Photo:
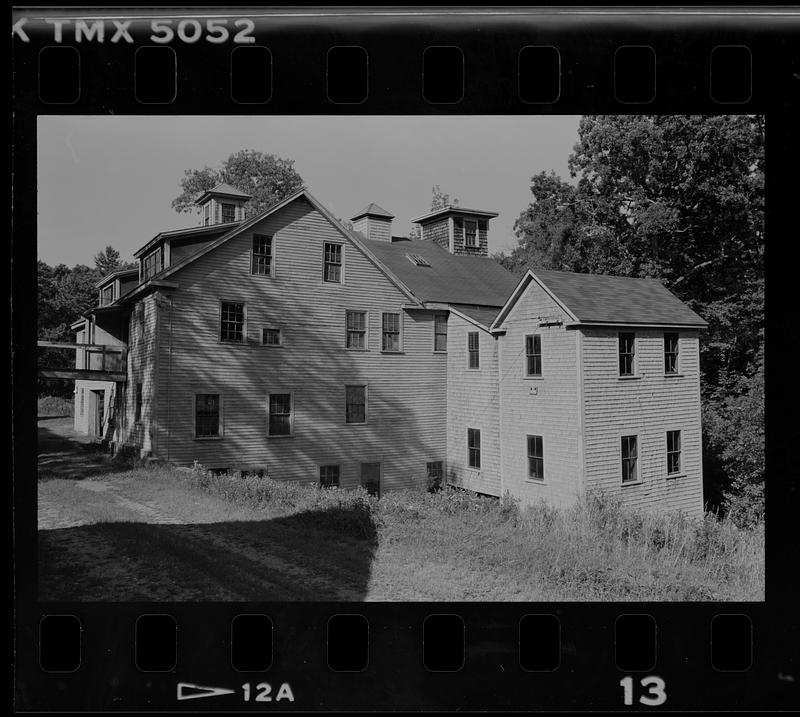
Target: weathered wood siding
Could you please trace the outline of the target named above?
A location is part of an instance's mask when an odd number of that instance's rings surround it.
[[[400,306],[410,300],[304,199],[298,199],[242,234],[188,265],[173,275],[180,287],[164,300],[160,313],[157,403],[160,457],[181,463],[200,462],[211,467],[266,468],[274,478],[318,482],[318,465],[340,464],[342,487],[359,485],[361,462],[382,462],[382,489],[425,485],[426,462],[445,459],[446,355],[433,353],[433,311],[400,312]],[[194,393],[218,393],[222,396],[223,436],[218,439],[194,439]],[[267,409],[269,392],[293,393],[293,436],[267,437]],[[220,301],[243,302],[246,307],[245,344],[220,343]],[[274,275],[257,277],[250,273],[252,233],[274,235]],[[368,311],[368,351],[345,349],[345,310]],[[402,354],[381,353],[381,313],[402,312]],[[367,423],[345,423],[345,385],[367,385]],[[343,284],[323,282],[323,244],[328,241],[343,243]],[[280,328],[283,347],[262,346],[261,328]]]
[[[697,331],[679,332],[679,376],[664,376],[663,330],[636,330],[636,371],[638,378],[628,379],[618,377],[618,331],[614,329],[583,329],[586,480],[588,487],[621,497],[626,506],[641,509],[680,509],[692,515],[701,515],[703,508],[702,475],[702,448],[700,408],[699,346]],[[621,435],[638,435],[638,465],[641,483],[621,485]],[[681,474],[673,479],[666,476],[666,434],[668,430],[681,430]]]
[[[447,457],[446,474],[448,483],[471,490],[491,495],[501,496],[500,415],[498,371],[498,342],[492,335],[451,312],[448,320],[447,359],[448,363],[447,390]],[[481,433],[481,470],[468,467],[468,428],[480,429]],[[469,332],[479,332],[479,369],[468,369],[467,336]]]
[[[581,466],[580,413],[578,383],[578,338],[576,332],[563,327],[570,318],[535,282],[531,282],[504,322],[505,334],[500,337],[500,385],[503,488],[527,505],[543,499],[554,505],[562,506],[574,503],[581,491]],[[543,436],[544,482],[529,480],[527,444],[527,435]],[[542,378],[526,378],[526,358],[525,335],[541,335]],[[538,326],[543,319],[549,322],[561,321],[562,325]]]
[[[74,417],[73,426],[76,431],[85,434],[92,433],[94,429],[90,422],[94,420],[92,391],[104,391],[103,434],[108,429],[109,421],[113,416],[116,394],[114,382],[76,379],[74,393]],[[83,330],[76,332],[76,343],[89,343],[121,347],[123,343],[103,329],[86,319]],[[86,349],[76,349],[75,354],[75,368],[86,368]],[[90,354],[88,368],[101,369],[100,355],[94,351]],[[119,354],[108,354],[106,358],[106,367],[113,369],[119,364]]]

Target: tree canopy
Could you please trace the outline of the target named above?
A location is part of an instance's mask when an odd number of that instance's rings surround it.
[[[303,186],[303,180],[294,168],[294,161],[250,149],[244,149],[232,154],[217,167],[205,167],[201,169],[186,169],[180,182],[182,193],[172,201],[172,206],[178,213],[195,211],[194,201],[204,192],[212,188],[219,183],[224,182],[253,197],[245,205],[246,216],[252,216],[278,202]]]

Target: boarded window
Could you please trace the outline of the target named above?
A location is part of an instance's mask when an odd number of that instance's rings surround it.
[[[334,243],[324,243],[324,272],[323,277],[325,282],[341,283],[342,255],[342,246]]]
[[[532,480],[543,481],[544,476],[543,440],[542,436],[534,435],[527,435],[527,442],[528,470],[528,478]]]
[[[618,339],[619,353],[619,376],[625,376],[634,375],[635,343],[635,334],[631,332],[621,332]]]
[[[468,332],[467,336],[468,342],[468,367],[471,369],[478,369],[480,364],[479,349],[479,332]]]
[[[325,488],[336,487],[340,485],[340,465],[321,465],[319,471],[320,486]]]
[[[236,342],[241,343],[244,339],[244,304],[237,302],[221,302],[220,331],[220,340],[224,342]]]
[[[266,328],[262,328],[262,344],[270,346],[280,346],[282,343],[281,329]]]
[[[400,351],[400,313],[386,313],[385,311],[382,315],[382,350],[388,352],[396,352]]]
[[[525,337],[526,365],[526,376],[542,376],[542,370],[541,341],[541,336],[537,334],[535,335],[529,335]]]
[[[346,423],[366,423],[366,385],[348,385],[346,388]]]
[[[273,436],[290,435],[292,426],[291,416],[292,410],[292,397],[290,393],[276,393],[274,394],[269,394],[269,414],[268,435]]]
[[[195,437],[199,438],[210,437],[215,437],[220,435],[220,398],[219,394],[197,394],[195,397]]]
[[[637,451],[637,435],[621,436],[621,456],[622,478],[622,483],[634,482],[638,480]]]
[[[252,254],[251,273],[255,275],[261,275],[270,276],[272,272],[273,244],[273,236],[254,234],[252,238]]]
[[[670,476],[681,472],[681,433],[678,429],[673,431],[667,431],[667,472]]]
[[[346,348],[351,349],[366,349],[366,312],[354,311],[346,311]]]
[[[678,361],[679,345],[677,333],[664,333],[664,368],[665,374],[674,374],[678,372]]]
[[[434,350],[443,352],[447,350],[447,323],[448,319],[447,315],[436,315],[434,319]]]
[[[477,222],[473,220],[468,220],[464,219],[464,244],[468,247],[478,247],[477,226]]]
[[[468,428],[468,465],[472,468],[481,468],[481,454],[480,435],[481,433],[479,429]]]
[[[135,422],[137,423],[141,421],[142,409],[142,392],[143,386],[141,382],[136,383],[135,390]]]
[[[235,216],[236,208],[234,204],[226,203],[221,204],[222,221],[223,223],[235,221]]]

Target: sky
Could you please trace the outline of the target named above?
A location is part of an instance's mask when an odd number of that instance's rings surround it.
[[[239,149],[252,149],[296,161],[294,166],[311,193],[336,216],[347,220],[372,201],[396,216],[391,233],[403,237],[412,229],[411,219],[429,211],[434,184],[466,207],[497,212],[489,227],[489,252],[509,251],[516,245],[513,223],[530,201],[530,179],[535,173],[552,170],[568,180],[567,160],[577,139],[578,116],[263,116],[253,117],[193,116],[41,116],[38,121],[38,258],[50,264],[93,264],[93,256],[110,243],[125,259],[161,231],[199,226],[199,214],[177,214],[170,202],[181,193],[180,180],[185,170],[216,166]]]

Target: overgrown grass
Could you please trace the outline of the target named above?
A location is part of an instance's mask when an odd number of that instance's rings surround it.
[[[72,417],[74,408],[74,400],[56,396],[46,396],[37,398],[38,408],[38,417],[54,417],[67,416]]]
[[[448,488],[433,494],[410,490],[386,493],[379,501],[362,490],[322,489],[314,484],[287,483],[252,475],[216,475],[197,465],[182,478],[198,488],[237,503],[276,513],[316,516],[309,528],[337,532],[352,537],[378,536],[379,549],[375,557],[373,588],[378,599],[589,600],[694,601],[764,599],[764,522],[747,529],[738,528],[732,521],[707,513],[703,519],[690,519],[679,513],[634,513],[606,496],[588,496],[568,509],[557,509],[542,503],[522,509],[509,495],[499,500]]]

